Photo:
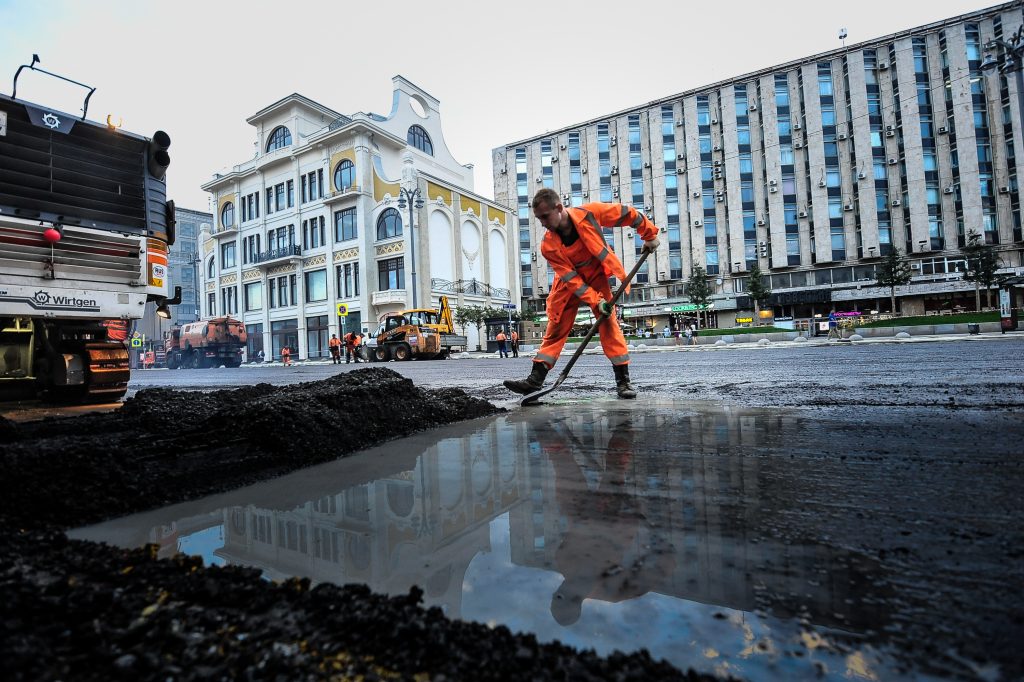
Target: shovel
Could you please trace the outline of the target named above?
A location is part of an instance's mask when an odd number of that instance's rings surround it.
[[[559,375],[553,385],[547,388],[543,388],[533,393],[524,396],[520,401],[521,406],[532,404],[536,402],[542,397],[554,391],[564,382],[573,366],[597,331],[600,325],[607,316],[601,314],[580,343],[575,352]],[[639,269],[647,259],[649,252],[643,252],[626,278],[620,286],[609,303],[614,306],[623,294]]]

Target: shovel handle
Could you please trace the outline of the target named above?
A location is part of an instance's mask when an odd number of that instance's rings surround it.
[[[605,315],[600,315],[598,320],[593,324],[560,374],[559,379],[559,383],[565,378],[592,338],[596,333],[600,325],[607,316]],[[613,308],[635,276],[650,254],[650,252],[644,251],[615,293],[612,299],[609,303]]]

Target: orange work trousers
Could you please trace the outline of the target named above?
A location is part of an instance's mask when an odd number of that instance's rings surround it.
[[[582,302],[575,294],[571,284],[567,284],[556,277],[547,304],[547,309],[549,320],[541,346],[535,357],[535,361],[543,362],[550,370],[555,364],[574,325],[579,306]],[[607,277],[596,257],[592,257],[583,247],[582,240],[577,240],[568,250],[577,272],[589,286],[596,290],[609,303],[613,297]],[[598,332],[604,353],[614,365],[625,365],[629,363],[628,347],[613,308],[611,316],[601,321]],[[601,317],[595,306],[592,311],[596,319]]]

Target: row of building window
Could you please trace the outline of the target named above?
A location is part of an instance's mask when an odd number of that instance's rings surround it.
[[[334,212],[335,243],[353,240],[358,237],[357,212],[355,207]],[[403,235],[403,222],[400,214],[395,208],[388,208],[378,216],[376,227],[376,240],[394,239]],[[325,217],[320,216],[302,220],[302,249],[315,249],[326,245],[325,232]],[[294,225],[287,225],[267,231],[267,244],[269,249],[285,255],[283,251],[297,245]],[[243,248],[243,263],[257,263],[268,259],[261,250],[260,235],[247,235],[242,239]],[[237,266],[235,241],[221,244],[221,268],[231,268]],[[270,253],[270,257],[281,257]]]
[[[432,142],[429,135],[425,129],[421,126],[414,124],[407,130],[407,143],[427,154],[433,156],[433,149]],[[289,130],[286,126],[279,126],[270,133],[265,151],[269,152],[290,146],[292,143],[292,136]]]
[[[266,304],[269,309],[296,306],[298,297],[297,274],[290,274],[266,278],[267,296]],[[335,290],[337,299],[349,299],[358,298],[360,294],[360,270],[358,261],[335,266]],[[379,290],[405,289],[405,269],[403,256],[377,261]],[[304,299],[305,303],[320,303],[328,300],[327,269],[320,269],[303,273]],[[217,298],[215,293],[211,293],[208,299],[209,308],[207,315],[238,313],[238,289],[234,285],[220,289],[220,308],[216,306]],[[242,285],[244,312],[263,310],[264,304],[264,281],[256,281]]]

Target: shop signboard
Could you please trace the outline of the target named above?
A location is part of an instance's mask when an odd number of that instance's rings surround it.
[[[709,310],[714,308],[714,303],[709,304],[685,304],[673,305],[671,308],[671,312],[693,312],[701,310]]]

